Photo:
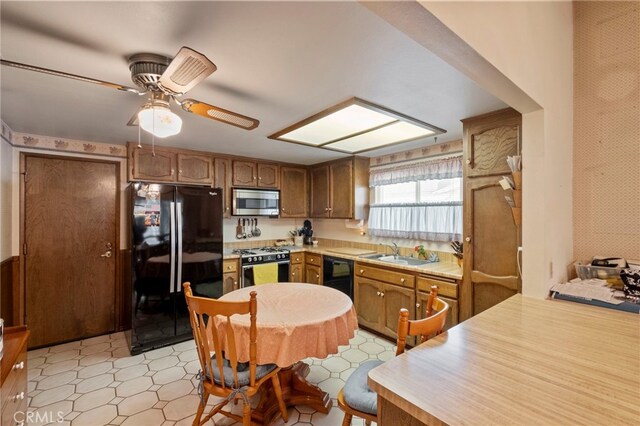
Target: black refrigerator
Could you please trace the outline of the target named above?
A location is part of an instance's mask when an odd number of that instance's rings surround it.
[[[132,299],[132,329],[129,337],[132,355],[193,338],[182,284],[189,281],[195,296],[217,298],[222,295],[223,269],[222,189],[218,188],[179,186],[164,184],[133,183],[130,188],[131,195]]]

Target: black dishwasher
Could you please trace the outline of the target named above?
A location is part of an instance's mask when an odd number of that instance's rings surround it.
[[[323,256],[323,285],[325,286],[334,288],[346,294],[353,300],[353,260],[344,259],[330,256]]]

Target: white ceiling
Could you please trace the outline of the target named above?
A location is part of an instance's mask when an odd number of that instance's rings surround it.
[[[460,119],[502,108],[506,106],[450,66],[358,3],[351,2],[13,2],[3,0],[0,4],[1,58],[132,86],[127,59],[132,54],[146,52],[172,56],[184,45],[205,54],[219,69],[188,93],[189,97],[260,119],[260,127],[248,131],[183,112],[183,129],[179,135],[162,140],[156,139],[157,144],[306,164],[342,157],[340,153],[267,139],[269,135],[313,114],[355,96],[448,130],[437,142],[459,139],[462,135]],[[121,144],[138,138],[138,130],[125,124],[145,99],[135,95],[81,82],[2,66],[0,70],[1,117],[14,131],[59,137]],[[381,155],[432,144],[433,137],[370,152],[368,156]],[[149,135],[143,133],[143,142],[150,141]]]

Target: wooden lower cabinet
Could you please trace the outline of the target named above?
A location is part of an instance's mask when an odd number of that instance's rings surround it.
[[[410,319],[414,319],[415,311],[413,308],[415,305],[415,290],[412,288],[408,288],[361,277],[356,277],[355,282],[355,293],[354,298],[359,324],[393,338],[397,338],[397,328],[400,309],[405,308],[409,310],[410,314]]]
[[[228,293],[239,288],[238,259],[228,259],[223,261],[223,295]]]
[[[301,283],[305,282],[305,257],[304,253],[290,253],[290,264],[289,281]]]
[[[1,386],[0,395],[2,396],[1,421],[1,426],[25,425],[26,421],[25,415],[27,408],[27,342],[29,333],[23,325],[16,327],[6,327],[4,333],[4,348],[3,357],[0,362],[1,376]]]
[[[458,300],[442,296],[437,296],[441,299],[446,302],[449,306],[449,310],[445,324],[445,330],[446,330],[458,324]],[[418,291],[416,294],[416,319],[421,319],[426,317],[426,308],[428,300],[429,293]]]
[[[422,275],[417,277],[416,284],[416,319],[423,319],[426,315],[426,307],[428,300],[429,292],[432,285],[438,286],[438,297],[449,304],[449,311],[447,315],[447,319],[445,325],[446,330],[458,324],[459,320],[459,312],[458,297],[459,281],[441,277],[436,277],[429,275]]]
[[[322,271],[320,266],[316,266],[311,264],[306,264],[304,270],[305,277],[307,283],[322,285]]]

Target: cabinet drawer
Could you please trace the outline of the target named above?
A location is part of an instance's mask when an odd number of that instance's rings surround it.
[[[223,263],[223,267],[224,273],[236,272],[237,270],[237,264],[238,264],[237,260],[233,259],[234,260],[224,260]]]
[[[296,264],[303,263],[305,254],[303,253],[290,253],[290,263],[292,264]],[[319,266],[319,262],[314,264],[318,264]],[[306,256],[310,256],[312,255],[308,255]]]
[[[317,254],[306,253],[305,257],[306,259],[306,263],[308,264],[320,266],[322,263],[322,256]]]
[[[27,361],[26,346],[25,350],[20,352],[18,356],[14,362],[13,362],[11,370],[7,376],[2,384],[2,394],[4,399],[5,395],[5,392],[17,386],[15,385],[23,379],[25,386],[27,381]],[[3,358],[3,362],[7,362],[10,360],[4,360]],[[3,400],[3,405],[7,401]]]
[[[458,298],[458,284],[454,282],[443,281],[439,279],[427,278],[428,277],[419,276],[417,279],[417,290],[429,293],[431,286],[436,285],[438,288],[438,295],[448,297],[454,298]]]
[[[361,263],[357,263],[355,269],[355,274],[359,276],[402,286],[410,288],[414,288],[415,284],[415,277],[411,274],[372,267]]]

